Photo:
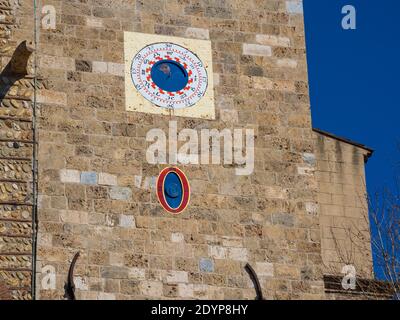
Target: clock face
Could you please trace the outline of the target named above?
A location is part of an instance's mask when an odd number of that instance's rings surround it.
[[[205,94],[207,90],[208,81],[207,72],[201,60],[191,51],[179,45],[171,43],[162,42],[152,44],[145,47],[138,52],[133,59],[131,67],[131,77],[135,88],[139,91],[142,96],[157,106],[170,109],[180,109],[190,107],[196,104]]]

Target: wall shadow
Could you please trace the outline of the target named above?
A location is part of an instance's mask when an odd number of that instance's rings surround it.
[[[18,45],[11,58],[9,62],[1,72],[0,75],[0,80],[2,84],[0,88],[0,104],[5,97],[12,86],[18,81],[23,78],[28,74],[27,69],[29,59],[34,50],[32,44],[27,42],[28,41],[24,41]],[[6,82],[2,81],[7,78]]]

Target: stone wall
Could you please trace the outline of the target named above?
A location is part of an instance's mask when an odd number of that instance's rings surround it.
[[[37,75],[39,79],[36,92],[37,110],[39,185],[38,217],[39,221],[36,285],[37,299],[62,299],[72,257],[80,251],[74,276],[78,299],[135,299],[139,298],[196,299],[254,299],[255,291],[244,266],[248,261],[257,271],[266,299],[325,299],[323,273],[340,273],[341,262],[333,244],[337,242],[347,246],[346,227],[351,221],[367,230],[368,225],[361,224],[364,200],[357,196],[363,185],[365,149],[313,132],[311,128],[302,6],[299,0],[230,1],[152,0],[45,0],[37,1],[39,12],[43,5],[53,5],[56,10],[56,30],[45,30],[38,19]],[[124,63],[124,31],[129,31],[210,40],[212,45],[214,89],[217,120],[208,120],[130,112],[125,110]],[[29,298],[32,242],[32,169],[33,144],[26,142],[32,139],[32,115],[33,77],[31,69],[29,75],[13,81],[2,101],[0,134],[6,136],[1,148],[0,171],[3,186],[1,196],[5,197],[0,214],[0,274],[14,290],[14,298]],[[155,194],[155,180],[163,166],[149,165],[146,160],[146,133],[155,127],[167,131],[170,120],[178,121],[178,129],[227,128],[251,128],[255,130],[255,170],[251,176],[236,176],[234,166],[212,165],[180,165],[191,183],[191,201],[187,210],[179,216],[171,216],[160,207]],[[8,17],[0,21],[1,69],[6,67],[15,49],[23,40],[33,40],[33,1],[0,0],[0,13]],[[356,254],[353,263],[361,273],[371,276],[371,257]],[[17,206],[9,201],[24,200]],[[1,81],[11,81],[9,77],[1,77]],[[10,268],[25,269],[15,273]]]
[[[324,263],[324,274],[341,274],[344,265],[353,265],[359,277],[369,279],[373,278],[373,272],[368,214],[368,206],[366,194],[365,163],[372,152],[369,148],[344,141],[321,132],[316,132],[316,144],[317,166],[316,176],[318,181],[318,200],[320,208],[322,258]]]
[[[81,251],[76,270],[77,297],[81,299],[183,298],[254,299],[255,292],[243,265],[248,262],[257,270],[266,298],[323,298],[319,220],[316,204],[316,182],[308,158],[314,154],[314,137],[311,129],[302,7],[299,1],[268,0],[264,1],[115,0],[65,1],[47,0],[42,3],[55,6],[57,13],[57,30],[41,30],[38,59],[40,75],[49,81],[47,88],[37,93],[40,105],[39,130],[39,196],[38,293],[40,298],[62,298],[69,265],[76,251]],[[125,112],[123,66],[123,31],[132,31],[212,40],[213,63],[217,119],[212,121]],[[180,166],[188,176],[192,189],[190,206],[182,215],[173,217],[162,210],[155,197],[154,180],[163,167],[146,164],[146,133],[153,128],[166,129],[170,119],[177,120],[179,128],[254,128],[257,136],[255,146],[256,161],[254,175],[237,177],[233,168],[219,165]],[[56,271],[56,290],[43,288],[41,269],[51,265]]]
[[[301,299],[334,298],[340,295],[324,294],[323,273],[339,274],[343,264],[353,264],[363,277],[370,278],[372,273],[368,227],[364,219],[364,160],[369,150],[311,130],[302,6],[299,0],[242,1],[140,0],[37,0],[39,14],[43,5],[53,5],[56,10],[56,30],[45,30],[38,19],[37,78],[37,120],[33,122],[32,103],[34,89],[32,61],[28,65],[28,75],[6,76],[4,71],[19,44],[34,37],[33,2],[25,0],[0,0],[0,38],[2,97],[0,112],[1,155],[0,276],[16,299],[30,298],[32,262],[32,210],[35,204],[32,189],[33,123],[38,128],[39,201],[38,206],[39,225],[36,270],[36,297],[42,299],[63,299],[68,270],[74,253],[81,252],[74,271],[78,299],[135,299],[139,298],[194,299],[254,299],[255,291],[244,266],[248,261],[256,270],[266,299]],[[125,110],[124,83],[124,31],[129,31],[208,40],[212,43],[216,121],[130,112]],[[167,131],[170,120],[178,121],[178,129],[187,128],[252,128],[256,131],[254,173],[249,176],[236,176],[234,166],[212,165],[180,165],[191,183],[191,201],[187,210],[179,216],[171,216],[159,206],[155,193],[155,179],[163,167],[146,163],[146,133],[155,127]],[[364,254],[347,248],[355,240],[348,235],[348,224],[362,228]]]
[[[10,0],[0,0],[0,282],[9,292],[9,296],[15,299],[31,299],[32,279],[32,241],[33,181],[32,159],[33,155],[33,122],[32,103],[34,88],[34,83],[31,60],[19,64],[22,68],[15,68],[16,64],[22,56],[21,52],[26,46],[20,43],[24,40],[32,40],[33,32],[33,9],[32,4],[26,4],[25,8],[21,8],[20,1]],[[20,20],[24,20],[23,26]]]

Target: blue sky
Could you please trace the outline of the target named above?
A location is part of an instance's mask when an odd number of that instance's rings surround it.
[[[364,144],[373,148],[375,152],[366,167],[368,190],[371,194],[385,186],[392,186],[394,163],[400,160],[400,154],[396,150],[396,143],[400,142],[400,128],[399,124],[400,112],[400,1],[396,0],[303,0],[304,4],[310,87],[311,103],[313,118],[313,126]],[[343,30],[341,26],[342,15],[341,10],[344,5],[352,5],[356,8],[357,18],[357,30]]]

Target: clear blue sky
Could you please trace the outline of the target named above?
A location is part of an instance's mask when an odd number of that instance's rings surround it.
[[[305,17],[311,101],[313,117],[313,126],[356,141],[371,147],[376,151],[366,166],[368,190],[372,193],[385,186],[392,186],[394,163],[400,160],[400,154],[396,150],[396,143],[400,142],[400,1],[393,0],[303,0]],[[344,5],[352,5],[356,8],[357,18],[357,30],[343,30],[341,26],[342,15],[341,10]]]

